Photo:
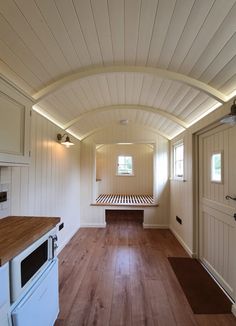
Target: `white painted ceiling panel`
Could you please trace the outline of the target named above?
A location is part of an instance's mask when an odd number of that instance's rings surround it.
[[[235,36],[236,28],[235,24],[236,8],[236,3],[229,12],[224,21],[228,23],[223,23],[218,29],[213,37],[209,42],[207,46],[198,60],[191,72],[191,76],[194,78],[200,78],[201,76],[218,56],[220,56],[222,51],[224,51],[225,46],[230,42],[231,44],[231,39]],[[222,69],[223,65],[222,64],[218,66]],[[235,47],[234,49],[234,56],[235,54]],[[235,45],[235,42],[232,43]]]
[[[213,100],[215,99],[207,98],[206,100],[194,109],[192,113],[185,117],[189,124],[193,123],[191,122],[197,119],[203,115],[206,110],[206,106],[207,107],[209,111],[211,108],[217,104],[217,101]]]
[[[53,78],[59,74],[64,73],[68,71],[68,67],[54,38],[51,34],[46,23],[44,21],[42,16],[40,12],[36,6],[34,1],[30,1],[27,5],[27,9],[24,10],[26,4],[23,0],[20,9],[13,0],[8,1],[1,1],[0,10],[1,13],[11,26],[16,34],[18,34],[25,46],[30,47],[28,48],[32,51],[32,55],[36,57],[50,74]]]
[[[168,67],[171,70],[178,70],[180,67],[184,59],[187,55],[191,47],[193,42],[197,36],[198,33],[207,17],[208,14],[215,0],[207,0],[205,1],[195,1],[191,8],[191,10],[188,17],[182,33],[176,46],[174,54],[171,59],[171,61]],[[191,4],[191,2],[188,3]],[[175,33],[172,34],[175,35]]]
[[[98,0],[9,0],[0,2],[0,61],[1,75],[34,98],[40,91],[45,92],[45,98],[37,98],[37,104],[46,113],[61,125],[66,126],[72,121],[86,112],[92,112],[73,126],[80,137],[98,128],[99,123],[105,127],[112,123],[116,124],[122,117],[132,117],[135,123],[158,130],[171,137],[184,129],[182,128],[201,116],[217,103],[227,100],[236,89],[236,0]],[[85,74],[92,68],[104,67],[112,66],[114,71],[90,75]],[[80,78],[73,80],[73,73],[83,72]],[[204,82],[204,86],[201,91],[197,85],[198,81]],[[103,107],[114,106],[114,110],[104,111]],[[124,110],[118,109],[116,105],[124,105]],[[196,79],[189,84],[188,77]],[[215,97],[215,91],[223,92]],[[138,105],[140,109],[134,110],[134,105]],[[65,76],[68,82],[61,82]],[[161,114],[155,114],[151,111],[155,110]],[[58,87],[53,87],[54,83],[58,83]],[[181,74],[176,78],[175,72]],[[214,87],[209,91],[208,86]],[[47,86],[51,91],[47,93]]]
[[[198,33],[197,37],[195,38],[193,43],[181,65],[180,69],[178,71],[185,74],[189,74],[195,64],[208,45],[209,41],[214,37],[214,35],[223,22],[225,18],[228,14],[235,3],[235,0],[229,0],[225,1],[215,1],[204,23]]]
[[[97,130],[102,128],[106,128],[111,124],[115,126],[120,124],[120,120],[127,119],[128,121],[128,125],[122,127],[129,128],[134,125],[143,125],[151,129],[154,129],[162,134],[165,134],[164,130],[163,131],[161,125],[165,125],[165,129],[172,130],[171,135],[175,136],[176,130],[183,131],[184,129],[173,122],[171,122],[167,119],[157,114],[152,113],[143,111],[137,111],[133,109],[131,110],[115,109],[99,113],[99,112],[81,118],[79,122],[75,123],[71,129],[74,132],[78,132],[82,137],[89,134],[91,130]]]
[[[174,11],[169,25],[168,30],[164,44],[160,55],[159,62],[158,66],[167,69],[172,58],[179,40],[183,32],[192,8],[193,4],[194,4],[194,0],[190,0],[186,1],[184,0],[180,0],[176,2]]]
[[[91,6],[90,1],[78,0],[74,0],[76,1],[73,1],[78,20],[79,25],[80,24],[84,38],[88,48],[90,55],[92,63],[93,64],[99,64],[103,63],[102,55],[101,53],[101,49],[98,38],[95,23],[93,18],[93,14]]]
[[[162,0],[158,2],[158,9],[156,14],[156,18],[153,27],[152,38],[151,40],[149,53],[148,58],[147,65],[152,66],[158,66],[159,64],[159,59],[161,52],[163,46],[165,42],[168,29],[175,8],[175,4],[176,4],[175,0],[168,0],[164,1]]]
[[[125,52],[125,64],[132,64],[135,62],[136,58],[138,39],[139,28],[140,20],[141,4],[141,0],[131,0],[129,1],[125,1],[125,22],[124,20],[125,28],[125,41],[124,39],[125,44],[124,48]]]
[[[77,13],[74,4],[72,0],[56,0],[55,5],[67,31],[69,37],[73,45],[76,52],[81,65],[84,66],[88,66],[92,64],[92,62],[84,36],[82,31],[81,26],[78,20]]]
[[[103,61],[104,63],[109,64],[113,63],[113,53],[111,36],[110,21],[107,0],[101,0],[99,1],[95,0],[91,0],[91,4],[93,15],[94,20],[96,27],[100,48],[102,53]]]
[[[136,51],[135,64],[140,65],[145,65],[147,61],[152,34],[153,30],[154,22],[156,17],[158,6],[158,0],[147,0],[141,2],[140,17],[140,19],[138,29],[138,38],[137,47]]]
[[[225,83],[220,89],[220,91],[221,91],[227,95],[228,95],[236,91],[236,74],[234,74],[234,76]]]
[[[212,81],[212,83],[215,87],[219,88],[223,85],[229,80],[236,75],[236,56],[234,56],[224,67],[217,75]],[[229,89],[228,91],[230,91]]]
[[[113,57],[114,62],[124,64],[125,49],[124,44],[125,34],[124,29],[125,31],[124,16],[124,1],[110,0],[108,3],[109,18],[112,37],[112,41]]]

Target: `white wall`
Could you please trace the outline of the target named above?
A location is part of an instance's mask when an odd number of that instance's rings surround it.
[[[80,219],[79,201],[80,197],[80,145],[78,140],[73,148],[67,149],[56,142],[56,136],[58,132],[64,132],[56,126],[39,115],[34,111],[32,115],[31,132],[31,162],[29,166],[15,167],[0,167],[0,184],[9,190],[9,200],[4,209],[1,210],[1,217],[9,215],[59,216],[64,224],[64,228],[59,233],[59,246],[62,247],[70,238],[79,227]]]
[[[94,203],[96,198],[96,178],[95,153],[96,144],[109,144],[129,142],[132,143],[154,143],[154,162],[153,167],[154,189],[154,197],[160,206],[144,210],[144,222],[146,226],[155,227],[166,227],[169,222],[169,197],[168,162],[169,144],[168,140],[154,133],[144,129],[140,130],[140,127],[132,126],[119,126],[115,127],[113,126],[105,130],[100,131],[92,135],[81,142],[81,226],[105,226],[105,208],[101,207],[91,206],[91,203]]]
[[[149,144],[130,144],[128,145],[106,144],[97,149],[96,154],[96,177],[100,179],[99,188],[100,193],[107,194],[153,194],[153,147]],[[117,159],[119,155],[133,156],[133,166],[134,176],[117,176]]]
[[[196,172],[193,165],[197,163],[193,161],[194,155],[194,146],[193,140],[194,134],[214,123],[220,120],[221,117],[229,113],[233,100],[224,105],[191,127],[182,134],[171,141],[171,146],[180,139],[183,139],[184,143],[184,178],[186,182],[171,179],[170,186],[170,228],[186,249],[191,255],[195,256],[197,252],[197,229],[198,219],[194,200],[195,196],[195,183]],[[176,215],[182,219],[182,226],[176,220]]]

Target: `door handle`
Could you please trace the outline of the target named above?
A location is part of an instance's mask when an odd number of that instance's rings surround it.
[[[235,222],[236,220],[236,214],[235,212],[234,216]]]
[[[231,199],[232,200],[236,201],[236,197],[233,197],[229,195],[226,195],[225,198],[227,200]]]

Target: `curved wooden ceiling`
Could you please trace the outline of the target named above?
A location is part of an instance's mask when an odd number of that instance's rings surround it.
[[[236,89],[236,27],[235,23],[236,9],[236,0],[93,0],[9,0],[0,2],[0,60],[1,74],[29,95],[38,104],[36,109],[70,131],[80,139],[111,124],[117,125],[121,119],[128,119],[130,123],[154,130],[170,139],[208,112],[233,97]]]

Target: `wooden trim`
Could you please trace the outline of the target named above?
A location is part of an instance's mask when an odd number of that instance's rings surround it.
[[[141,127],[139,128],[145,129],[156,134],[157,135],[161,136],[169,140],[173,139],[168,135],[162,132],[157,129],[141,124],[136,123],[132,123],[132,125],[139,126]],[[104,130],[104,129],[106,126],[98,128],[97,128],[87,133],[82,136],[77,136],[77,137],[80,141],[84,140],[89,137],[100,131]],[[114,125],[113,126],[117,126],[117,124],[112,124]],[[109,125],[110,128],[112,125],[110,124]],[[68,132],[70,133],[69,129]]]
[[[232,307],[232,313],[236,318],[236,304],[233,304]]]
[[[147,224],[143,223],[143,228],[146,229],[169,229],[169,225],[153,224]]]
[[[38,102],[47,96],[51,94],[57,90],[74,81],[91,76],[96,75],[110,73],[130,72],[133,73],[140,73],[153,75],[157,77],[181,82],[201,91],[202,91],[211,97],[222,103],[227,102],[228,98],[227,96],[216,89],[205,83],[198,80],[182,74],[175,72],[163,69],[152,67],[141,66],[125,65],[114,65],[112,66],[106,66],[88,67],[80,69],[76,72],[65,76],[53,82],[32,95],[33,98]]]
[[[83,223],[85,224],[81,224],[80,229],[83,228],[106,228],[106,223],[102,223],[98,224],[94,223],[96,224],[90,223]]]
[[[126,110],[141,110],[150,112],[165,117],[175,123],[186,129],[189,126],[185,122],[174,115],[169,113],[166,111],[162,109],[144,105],[138,105],[128,104],[130,105],[124,104],[120,104],[118,105],[114,105],[99,107],[82,113],[78,116],[64,125],[63,128],[65,130],[69,128],[82,119],[99,112],[100,113],[108,111],[112,111],[117,109]]]
[[[196,255],[196,254],[192,252],[192,251],[189,247],[184,241],[180,235],[170,226],[170,228],[169,228],[172,233],[178,241],[183,247],[186,250],[190,257],[194,258]]]

